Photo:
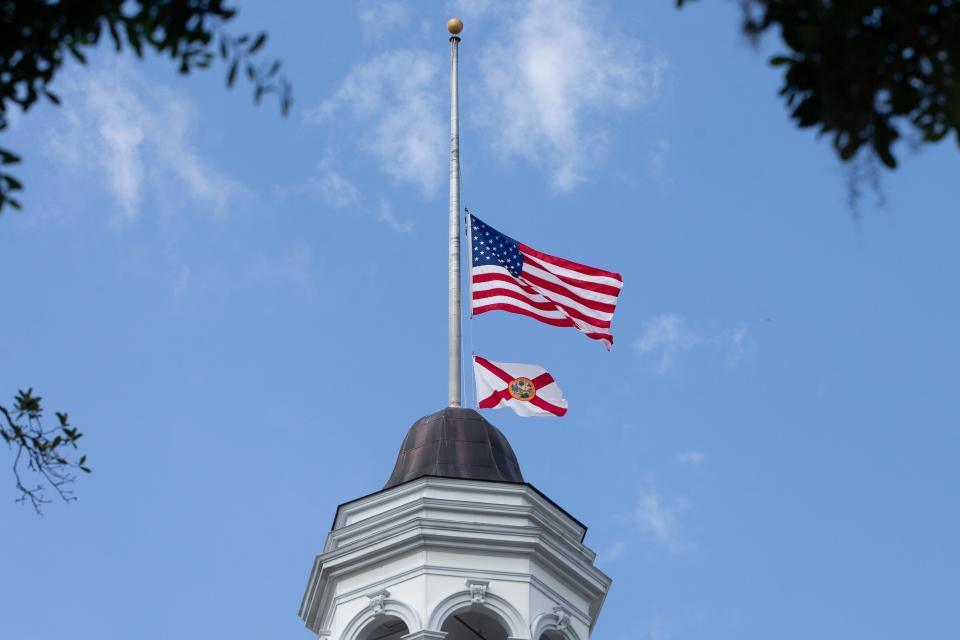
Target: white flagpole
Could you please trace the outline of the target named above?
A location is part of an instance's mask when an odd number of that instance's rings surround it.
[[[461,407],[462,366],[460,251],[460,181],[459,148],[458,91],[458,34],[462,31],[463,25],[459,19],[453,19],[448,22],[448,30],[451,34],[451,144],[450,169],[449,234],[449,283],[448,352],[448,405],[452,407]]]

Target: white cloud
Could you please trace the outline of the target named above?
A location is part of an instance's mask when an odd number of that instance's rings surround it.
[[[372,40],[385,32],[396,30],[410,21],[410,10],[404,3],[394,0],[382,0],[378,2],[366,2],[359,8],[358,15],[364,37]]]
[[[181,268],[173,289],[173,297],[178,300],[186,296],[190,287],[191,271],[188,266],[184,265]]]
[[[666,166],[667,158],[671,149],[671,144],[666,138],[660,137],[655,142],[648,156],[648,170],[651,176],[660,186],[664,192],[669,192],[672,188],[674,183],[673,178],[668,171]]]
[[[669,503],[660,495],[653,491],[643,491],[639,496],[634,513],[634,523],[640,530],[651,534],[657,542],[676,552],[683,550],[684,546],[680,538],[680,514],[688,509],[685,502],[677,501]]]
[[[644,57],[642,43],[624,32],[612,34],[608,28],[611,21],[596,16],[596,8],[580,0],[531,0],[519,6],[504,7],[505,35],[489,44],[481,53],[482,92],[483,104],[478,115],[488,126],[496,146],[505,157],[518,156],[544,166],[551,174],[553,186],[560,191],[569,190],[585,179],[588,166],[604,153],[610,133],[601,123],[605,116],[630,110],[657,97],[661,89],[668,64],[662,56]]]
[[[193,107],[186,99],[167,89],[149,84],[131,71],[127,63],[103,61],[97,71],[78,71],[60,89],[65,104],[58,116],[58,126],[49,130],[45,137],[44,150],[59,166],[81,175],[100,174],[117,207],[111,220],[118,224],[130,223],[137,218],[151,187],[166,199],[173,193],[183,193],[197,206],[217,215],[225,213],[231,201],[243,190],[203,158],[191,141],[196,118]]]
[[[318,193],[327,203],[336,208],[340,208],[358,204],[360,200],[360,192],[353,183],[338,172],[325,169],[319,176],[312,176],[309,180],[310,187]]]
[[[439,186],[447,156],[445,145],[447,125],[441,114],[441,98],[446,95],[440,77],[440,57],[431,52],[400,50],[384,53],[365,63],[355,66],[332,97],[305,112],[305,120],[314,123],[327,123],[338,113],[347,112],[361,128],[361,139],[364,149],[377,159],[382,169],[396,181],[415,185],[427,196],[433,194]]]
[[[648,640],[669,640],[672,636],[669,629],[662,620],[655,620],[647,625],[647,636]]]
[[[725,342],[729,350],[729,364],[733,366],[737,365],[745,356],[751,353],[755,350],[756,346],[750,334],[749,328],[747,324],[741,323],[737,328],[726,336]]]
[[[414,227],[414,221],[409,218],[402,218],[396,215],[390,202],[381,196],[375,206],[369,203],[370,198],[365,198],[358,187],[354,183],[339,172],[330,168],[330,161],[324,161],[319,166],[318,173],[307,179],[305,188],[298,188],[297,191],[305,192],[309,195],[320,199],[335,209],[346,209],[354,214],[375,220],[397,233],[410,233]]]
[[[315,269],[313,253],[311,249],[301,246],[291,248],[278,255],[262,256],[252,261],[248,268],[248,275],[252,281],[273,286],[278,283],[292,284],[301,288],[309,294],[315,293],[314,274]]]
[[[674,459],[679,463],[686,464],[693,466],[700,466],[704,461],[706,456],[702,452],[696,451],[688,451],[677,454]]]
[[[687,322],[682,316],[675,314],[660,314],[647,322],[641,335],[634,343],[634,348],[641,353],[653,355],[659,358],[658,372],[662,375],[668,371],[679,354],[692,348],[700,342],[700,337],[687,326]]]
[[[503,0],[453,0],[450,5],[452,13],[460,17],[483,17],[495,9],[502,8]]]
[[[397,217],[394,213],[391,204],[385,200],[381,199],[377,220],[386,225],[394,231],[398,233],[408,233],[412,231],[414,225],[413,221],[409,219],[403,220]]]
[[[622,541],[617,541],[605,548],[599,555],[601,562],[606,563],[613,562],[622,557],[626,549],[626,544]]]
[[[498,0],[457,0],[448,5],[457,15],[496,20],[493,31],[504,35],[481,46],[477,59],[481,78],[468,101],[477,106],[469,111],[487,130],[486,140],[505,158],[522,157],[547,170],[555,190],[567,191],[588,178],[588,169],[604,156],[612,133],[608,117],[627,112],[659,97],[669,65],[663,56],[645,54],[643,43],[628,33],[612,31],[595,6],[582,0],[528,0],[521,3]],[[434,51],[404,49],[385,52],[353,68],[331,98],[305,111],[306,121],[325,125],[346,114],[357,123],[362,147],[376,158],[382,169],[399,183],[415,184],[427,197],[436,192],[447,162],[446,61]],[[410,25],[415,21],[410,6],[391,0],[361,4],[358,14],[365,33],[386,28],[405,29],[408,37],[416,37]]]

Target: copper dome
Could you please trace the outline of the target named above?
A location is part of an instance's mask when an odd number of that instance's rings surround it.
[[[420,477],[427,476],[520,483],[524,482],[517,459],[507,439],[499,430],[473,409],[448,407],[438,412],[421,418],[410,429],[399,452],[394,470],[384,488],[390,488]]]

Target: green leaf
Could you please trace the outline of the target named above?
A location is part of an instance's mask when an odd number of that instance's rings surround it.
[[[85,64],[87,63],[86,57],[84,55],[77,47],[76,43],[71,43],[68,47],[68,49],[71,53],[80,63]]]
[[[238,68],[239,60],[237,59],[232,62],[232,63],[229,69],[227,77],[227,86],[232,87],[235,81],[236,75]]]
[[[897,162],[890,149],[889,146],[884,146],[882,145],[878,147],[875,146],[877,153],[884,165],[891,169],[895,169],[897,166]]]
[[[254,53],[261,48],[267,39],[267,33],[260,33],[247,51],[251,54]]]
[[[140,34],[133,22],[126,22],[126,29],[128,41],[133,48],[137,56],[138,57],[142,57],[142,43]]]
[[[20,157],[10,152],[0,148],[0,164],[16,164],[22,161]]]
[[[115,49],[118,52],[122,50],[122,45],[121,40],[114,21],[108,19],[108,24],[110,35],[113,41]]]

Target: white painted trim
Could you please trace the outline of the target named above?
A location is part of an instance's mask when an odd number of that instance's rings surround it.
[[[399,597],[413,607],[409,620],[384,606],[381,615],[395,615],[406,623],[412,640],[417,631],[437,632],[451,613],[464,610],[486,611],[504,625],[510,638],[529,640],[538,611],[518,611],[506,595],[521,586],[542,594],[570,618],[567,625],[545,618],[545,629],[567,634],[564,640],[579,640],[577,632],[589,637],[612,581],[594,565],[595,555],[578,538],[585,530],[582,525],[528,485],[427,477],[340,506],[334,529],[327,538],[324,552],[315,558],[301,606],[301,616],[310,630],[329,629],[344,606],[355,612],[350,602],[364,596],[377,598],[376,606],[391,600],[390,593],[380,593],[420,576],[458,576],[464,581],[452,597],[448,589],[434,595],[445,603],[443,612],[430,611],[423,600]],[[352,635],[375,618],[369,606],[363,615],[350,621]],[[487,582],[494,594],[475,585],[472,600],[465,581]],[[336,623],[337,633],[328,640],[354,640]],[[476,557],[488,557],[497,562],[476,564]]]
[[[442,600],[434,609],[429,618],[427,629],[439,631],[447,619],[451,616],[462,611],[481,611],[493,615],[504,627],[507,632],[508,637],[520,640],[529,640],[528,632],[522,615],[511,603],[497,595],[487,592],[481,605],[474,603],[470,589],[466,589],[455,593]]]
[[[604,596],[611,580],[594,567],[577,561],[555,548],[541,531],[534,530],[518,539],[514,527],[463,525],[441,521],[428,528],[428,521],[421,521],[418,525],[410,527],[409,535],[401,536],[402,532],[394,531],[392,536],[385,532],[386,539],[400,536],[401,540],[377,549],[366,548],[361,559],[351,558],[352,553],[336,553],[324,558],[322,565],[311,580],[313,588],[302,612],[309,627],[322,625],[323,621],[314,617],[325,611],[331,616],[335,598],[332,593],[323,593],[322,584],[360,570],[384,564],[405,554],[422,549],[445,549],[531,556],[541,566],[567,579],[567,584],[592,600]],[[364,590],[393,584],[401,574],[385,576],[376,583],[365,585]],[[432,570],[457,575],[462,573],[455,567],[432,566]],[[473,539],[449,536],[448,531],[467,532],[477,534]],[[591,611],[588,616],[570,611],[579,618],[589,620],[592,627],[596,612]],[[541,587],[547,587],[532,575],[527,581],[535,581]],[[511,534],[503,536],[505,540],[497,539],[496,533]],[[518,576],[502,576],[508,580]],[[492,572],[492,577],[498,577],[496,572]],[[556,599],[559,594],[550,594]]]
[[[432,631],[424,629],[401,637],[401,640],[443,640],[449,635],[445,632]]]
[[[383,603],[383,612],[379,614],[375,613],[373,607],[369,605],[356,615],[344,628],[339,636],[339,640],[355,640],[361,631],[369,624],[383,617],[395,617],[403,621],[407,628],[409,633],[415,633],[423,629],[419,614],[408,605],[397,600],[385,599]]]
[[[459,490],[465,488],[476,494],[492,494],[506,496],[524,495],[530,500],[555,516],[561,529],[565,530],[580,542],[586,532],[587,528],[546,498],[531,485],[525,484],[502,483],[430,476],[426,476],[339,506],[332,530],[339,531],[345,528],[345,522],[349,516],[376,507],[386,502],[390,502],[409,494],[419,494],[425,486]],[[346,526],[353,526],[358,523],[354,523]]]
[[[540,640],[543,633],[550,631],[555,631],[561,634],[565,640],[580,640],[579,636],[573,628],[569,624],[562,627],[559,625],[560,620],[556,613],[544,613],[537,617],[532,626],[531,640]]]

